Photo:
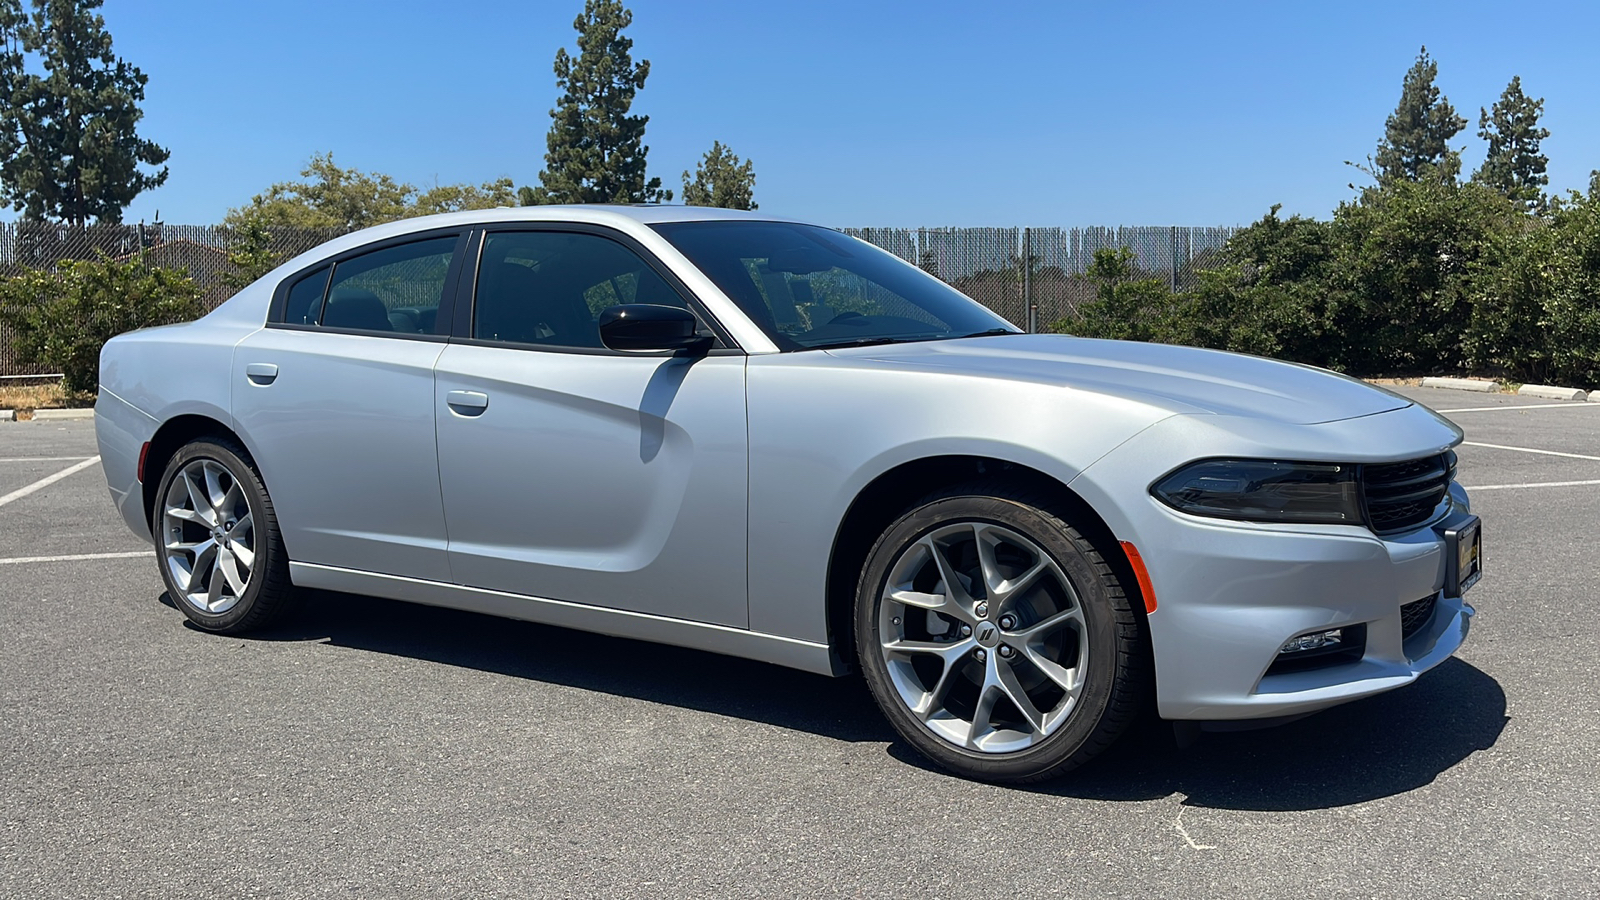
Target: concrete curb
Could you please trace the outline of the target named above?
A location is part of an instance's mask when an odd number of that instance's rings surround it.
[[[1424,377],[1421,382],[1421,387],[1463,390],[1488,393],[1499,391],[1499,386],[1495,381],[1442,377]]]
[[[1600,403],[1600,389],[1589,393],[1587,400],[1587,402],[1591,402]]]
[[[1551,399],[1584,402],[1589,396],[1585,391],[1578,389],[1544,385],[1524,384],[1519,389],[1517,394],[1528,396]]]
[[[87,409],[41,409],[31,411],[30,418],[20,418],[18,410],[0,409],[0,422],[43,420],[47,421],[90,420],[94,419],[94,411],[91,407]]]
[[[75,408],[73,409],[44,409],[34,410],[34,420],[93,420],[95,411],[91,408]]]

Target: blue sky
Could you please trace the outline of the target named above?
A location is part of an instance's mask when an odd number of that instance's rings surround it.
[[[651,75],[634,108],[649,115],[650,170],[673,188],[715,138],[754,161],[761,208],[833,225],[1208,225],[1252,222],[1277,202],[1288,212],[1327,217],[1361,175],[1343,164],[1371,153],[1420,44],[1440,63],[1439,86],[1470,124],[1458,137],[1469,172],[1484,155],[1476,118],[1517,74],[1531,95],[1544,97],[1552,189],[1581,188],[1600,161],[1599,3],[1322,3],[952,2],[633,0],[635,57],[651,60]],[[172,150],[170,180],[129,207],[126,220],[211,223],[275,181],[293,178],[312,152],[331,150],[339,164],[384,172],[418,185],[510,177],[536,184],[556,90],[550,65],[557,46],[576,46],[572,24],[582,0],[424,2],[109,0],[103,10],[118,53],[150,76],[142,133]]]

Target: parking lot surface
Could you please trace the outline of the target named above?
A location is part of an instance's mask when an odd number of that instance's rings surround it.
[[[890,732],[857,678],[829,679],[747,661],[394,602],[319,592],[293,622],[248,640],[196,632],[165,599],[152,552],[115,517],[97,464],[30,491],[29,487],[96,454],[91,422],[0,423],[0,897],[811,897],[1217,897],[1592,897],[1600,880],[1600,656],[1592,616],[1600,589],[1600,406],[1426,389],[1401,389],[1464,427],[1460,472],[1485,523],[1486,577],[1468,596],[1479,612],[1462,652],[1410,687],[1269,730],[1207,735],[1185,751],[1150,725],[1069,778],[1030,790],[974,784],[931,770]]]

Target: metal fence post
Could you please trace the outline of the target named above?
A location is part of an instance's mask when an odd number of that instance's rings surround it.
[[[1031,228],[1023,228],[1023,252],[1022,256],[1023,274],[1023,298],[1026,311],[1026,329],[1028,333],[1038,333],[1038,312],[1033,295],[1031,276],[1032,269]]]
[[[1178,289],[1178,226],[1171,226],[1171,250],[1170,263],[1171,267],[1170,276],[1170,290],[1175,294]]]

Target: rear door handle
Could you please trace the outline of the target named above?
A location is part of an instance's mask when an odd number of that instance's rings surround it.
[[[247,379],[253,384],[260,386],[271,385],[278,375],[278,366],[270,363],[252,363],[247,365],[246,370]]]
[[[446,394],[447,403],[453,413],[468,417],[480,415],[487,409],[489,399],[486,394],[472,391],[452,390]]]

